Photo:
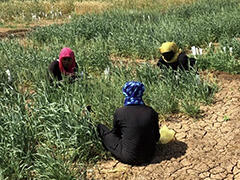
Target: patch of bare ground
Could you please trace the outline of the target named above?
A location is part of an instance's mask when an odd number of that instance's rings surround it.
[[[169,0],[165,1],[159,0],[155,1],[137,0],[131,0],[133,1],[126,0],[100,1],[96,0],[90,1],[69,1],[59,0],[61,1],[52,2],[44,1],[40,3],[40,9],[33,9],[39,13],[45,13],[45,15],[49,14],[52,10],[56,10],[61,12],[61,16],[55,19],[50,20],[43,17],[39,17],[31,20],[30,16],[28,22],[26,22],[18,16],[13,16],[12,18],[18,21],[23,21],[20,23],[14,22],[14,20],[3,20],[5,27],[0,27],[0,39],[3,38],[9,37],[9,35],[19,37],[24,37],[25,33],[37,27],[47,26],[53,24],[61,24],[65,23],[69,21],[68,16],[72,14],[81,15],[86,14],[97,13],[101,13],[106,11],[110,9],[123,8],[127,9],[136,8],[144,9],[145,8],[149,8],[162,7],[160,11],[165,11],[170,8],[184,4],[189,4],[194,2],[197,0]],[[24,2],[15,1],[11,1],[8,5],[0,6],[4,8],[9,8],[12,12],[15,9],[23,8],[26,13],[31,10],[29,7],[33,6],[32,2],[28,1]],[[12,26],[14,28],[8,28]]]
[[[131,179],[136,180],[165,179],[169,180],[174,179],[226,179],[240,179],[240,150],[239,146],[240,142],[240,75],[232,75],[222,72],[209,72],[202,75],[209,75],[216,79],[220,88],[219,92],[215,95],[214,103],[206,106],[201,106],[202,114],[202,118],[197,120],[182,114],[173,114],[169,115],[164,123],[165,124],[176,131],[176,141],[170,143],[165,145],[158,145],[154,159],[150,164],[139,166],[131,166],[123,164],[115,160],[111,160],[97,163],[94,167],[89,167],[87,174],[87,179]]]
[[[17,29],[5,28],[0,28],[0,38],[4,38],[10,36],[8,35],[12,35],[20,37],[22,37],[26,35],[24,34],[30,30],[26,28],[21,29]]]
[[[62,13],[66,15],[55,19],[44,19],[44,18],[32,20],[32,22],[15,23],[11,22],[5,24],[5,27],[1,27],[0,30],[0,38],[5,38],[11,36],[17,37],[21,37],[25,36],[26,32],[28,32],[38,27],[48,26],[54,24],[63,24],[69,22],[70,20],[66,14],[72,13],[68,6],[67,2],[63,1],[59,1],[53,5],[59,8],[60,8]],[[73,13],[79,15],[95,13],[100,13],[105,11],[114,6],[113,5],[112,3],[95,1],[85,1],[79,2],[77,1],[73,3],[74,8],[73,9]],[[49,3],[45,2],[47,7],[46,8],[50,11],[49,7],[51,6],[51,3]]]
[[[111,62],[115,65],[119,66],[120,65],[127,66],[135,64],[146,64],[146,63],[154,65],[157,64],[157,61],[155,60],[137,59],[130,58],[124,57],[120,57],[112,55],[110,57]]]
[[[75,13],[79,15],[93,13],[99,13],[105,11],[109,9],[113,6],[113,4],[108,2],[91,1],[84,1],[80,2],[76,2],[74,3],[75,9]]]
[[[48,25],[59,24],[63,24],[69,22],[69,20],[64,19],[60,19],[56,20],[41,20],[34,22],[33,22],[30,24],[10,24],[7,26],[14,26],[14,28],[5,27],[1,27],[0,30],[0,39],[5,38],[7,38],[11,36],[14,37],[25,37],[26,33],[27,33],[39,27],[50,26]]]

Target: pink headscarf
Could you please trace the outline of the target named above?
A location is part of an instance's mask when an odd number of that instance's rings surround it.
[[[59,66],[61,73],[65,74],[66,75],[74,73],[74,69],[76,66],[75,56],[73,51],[70,48],[66,47],[62,49],[59,55]],[[72,63],[68,69],[64,69],[63,65],[62,64],[62,59],[65,57],[69,57],[73,60]]]

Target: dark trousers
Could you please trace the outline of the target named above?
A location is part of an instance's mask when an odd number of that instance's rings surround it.
[[[122,152],[122,141],[121,137],[118,136],[112,132],[109,128],[102,124],[98,124],[97,128],[98,134],[101,139],[103,145],[105,149],[111,152],[116,159],[123,163],[125,163],[131,165],[138,165],[143,163],[150,162],[153,156],[153,153],[146,152],[145,154],[146,156],[143,160],[141,156],[137,161],[136,159],[132,160],[131,157],[129,160],[129,156],[126,153]]]
[[[121,138],[119,137],[110,130],[109,129],[109,128],[102,124],[98,124],[97,128],[98,134],[102,141],[102,143],[106,150],[110,151],[119,161],[124,162],[124,160],[122,156],[122,151]]]

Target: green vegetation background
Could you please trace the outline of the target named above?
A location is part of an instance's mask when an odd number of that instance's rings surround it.
[[[122,106],[124,98],[121,91],[123,84],[127,81],[133,80],[142,81],[146,87],[144,98],[145,103],[151,106],[162,116],[175,112],[182,112],[196,118],[200,117],[200,105],[212,102],[214,93],[217,89],[216,84],[198,78],[194,70],[187,74],[181,73],[175,74],[168,70],[161,71],[154,65],[147,63],[126,66],[122,63],[112,64],[110,57],[117,57],[121,60],[127,58],[133,59],[157,60],[159,56],[158,49],[163,41],[174,41],[184,50],[188,51],[192,45],[204,48],[204,54],[197,57],[197,69],[202,70],[208,69],[224,71],[232,73],[240,73],[240,64],[239,60],[240,54],[240,2],[236,0],[200,0],[193,3],[180,6],[173,6],[164,11],[160,7],[150,8],[146,7],[140,8],[116,8],[100,13],[79,16],[74,15],[70,23],[39,28],[28,34],[26,38],[18,40],[12,37],[0,41],[0,127],[0,179],[23,179],[29,178],[62,179],[83,179],[86,174],[86,167],[98,160],[111,157],[103,148],[97,137],[95,126],[100,122],[111,126],[114,110]],[[70,85],[63,84],[58,88],[51,87],[46,79],[48,64],[57,58],[60,51],[66,45],[74,50],[80,69],[85,74],[78,81]],[[14,82],[8,82],[5,72],[9,68]],[[207,46],[211,42],[219,43],[218,49]],[[103,72],[106,67],[110,67],[110,76],[105,76]],[[91,105],[94,112],[90,113],[84,109],[87,105]],[[229,52],[229,47],[233,47],[233,53]],[[222,51],[225,46],[227,51]]]

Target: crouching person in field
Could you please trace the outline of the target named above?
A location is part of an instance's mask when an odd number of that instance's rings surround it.
[[[63,80],[63,76],[65,76],[69,77],[69,82],[72,83],[77,78],[76,73],[78,69],[78,66],[75,60],[75,56],[73,51],[69,48],[66,47],[62,49],[59,55],[59,59],[56,60],[51,63],[48,68],[48,75],[51,84],[53,84],[53,82],[54,80],[61,81]]]
[[[136,165],[150,162],[153,157],[155,150],[156,143],[158,142],[160,136],[159,132],[158,117],[158,113],[152,108],[144,104],[142,97],[143,93],[145,89],[143,84],[139,82],[130,81],[125,84],[123,88],[123,93],[125,96],[124,106],[116,110],[114,116],[113,125],[113,129],[109,130],[105,125],[100,124],[97,126],[97,130],[103,144],[103,146],[113,154],[113,156],[121,162],[132,165]]]
[[[164,42],[159,49],[161,54],[161,56],[157,64],[157,66],[159,66],[161,68],[165,67],[166,68],[171,68],[174,70],[180,69],[181,70],[189,70],[194,66],[196,61],[194,58],[190,58],[183,52],[178,47],[175,42]]]

